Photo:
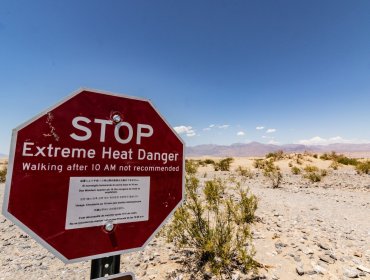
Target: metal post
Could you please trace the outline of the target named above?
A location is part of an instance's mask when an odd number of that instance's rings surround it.
[[[91,262],[91,278],[89,279],[94,279],[110,275],[118,274],[120,271],[120,255],[115,255],[117,256],[105,257],[106,258],[93,259]]]

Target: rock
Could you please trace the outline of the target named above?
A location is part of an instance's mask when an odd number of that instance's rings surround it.
[[[326,270],[327,269],[325,269],[319,265],[315,265],[313,268],[314,271],[318,274],[325,274]]]
[[[329,245],[325,243],[321,242],[319,243],[318,244],[318,245],[321,249],[328,250],[330,249]]]
[[[312,270],[307,270],[309,271],[305,271],[305,274],[309,275],[313,275],[316,274],[316,271]]]
[[[358,269],[362,271],[370,274],[370,268],[368,268],[362,265],[358,265],[357,268]]]
[[[313,250],[309,248],[303,248],[302,251],[304,254],[309,255],[314,254]]]
[[[180,258],[179,255],[170,255],[169,259],[172,260],[178,260]]]
[[[300,264],[296,266],[296,270],[297,274],[301,276],[304,275],[305,271],[304,273],[303,265],[301,264]]]
[[[325,262],[330,264],[334,264],[335,260],[331,258],[330,257],[330,256],[325,255],[321,255],[320,254],[319,259]]]
[[[362,257],[362,253],[358,251],[355,251],[354,254],[354,256],[361,258]]]
[[[350,268],[346,268],[344,271],[344,276],[348,277],[349,278],[358,278],[359,276],[359,274],[357,270]]]
[[[275,245],[276,249],[280,249],[281,248],[289,246],[288,245],[282,242],[276,242]]]
[[[327,255],[334,260],[338,260],[338,259],[333,253],[327,252],[326,255]]]

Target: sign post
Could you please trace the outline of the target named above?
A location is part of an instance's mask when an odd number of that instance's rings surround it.
[[[111,275],[118,274],[120,271],[120,255],[115,255],[117,256],[105,257],[106,258],[93,259],[91,262],[91,279],[94,279],[106,276],[107,275]]]
[[[140,250],[146,246],[169,217],[181,203],[184,195],[184,145],[181,139],[155,108],[149,100],[86,89],[81,89],[59,103],[31,119],[13,130],[12,141],[3,207],[4,215],[65,263],[70,263],[87,260],[106,258],[112,261],[105,270],[92,268],[91,275],[97,278],[102,273],[109,274],[119,272],[119,254]]]

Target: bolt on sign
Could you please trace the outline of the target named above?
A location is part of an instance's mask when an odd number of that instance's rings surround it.
[[[81,89],[59,103],[13,130],[8,173],[3,208],[3,214],[64,262],[68,263],[105,257],[143,249],[171,214],[181,204],[184,194],[184,143],[149,100],[86,89]]]

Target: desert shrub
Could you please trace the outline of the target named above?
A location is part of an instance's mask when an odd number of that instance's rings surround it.
[[[264,157],[268,158],[271,158],[275,160],[278,160],[283,159],[284,155],[284,152],[281,150],[279,150],[275,152],[271,152],[265,155],[267,156]]]
[[[265,160],[263,159],[255,159],[253,163],[253,167],[257,168],[258,169],[263,169],[265,164]]]
[[[303,174],[303,177],[311,181],[312,182],[319,182],[323,179],[321,178],[327,176],[327,170],[323,169],[320,170],[318,167],[310,165],[308,165],[304,168],[305,174]]]
[[[174,242],[177,246],[191,249],[194,253],[195,260],[193,263],[201,269],[209,268],[212,273],[216,275],[230,275],[232,270],[237,268],[245,272],[251,270],[255,270],[260,265],[254,259],[255,252],[252,243],[252,237],[250,229],[250,224],[254,219],[254,213],[257,208],[257,200],[255,196],[244,190],[238,184],[238,196],[236,200],[229,195],[224,193],[226,182],[219,179],[215,179],[207,182],[203,191],[203,195],[198,194],[200,188],[198,179],[193,176],[186,176],[186,200],[182,207],[176,210],[172,221],[167,230],[167,237],[169,242]]]
[[[349,158],[345,156],[342,155],[338,157],[336,161],[341,164],[347,165],[351,165],[355,166],[359,163],[357,159],[353,158]]]
[[[289,167],[293,167],[293,165],[290,161],[288,164]]]
[[[253,172],[249,169],[251,168],[239,166],[238,167],[236,170],[237,173],[241,176],[247,178],[253,178]]]
[[[210,159],[205,159],[204,162],[206,165],[210,164],[214,164],[214,160]]]
[[[316,160],[318,157],[318,155],[317,154],[313,154],[313,156]]]
[[[308,173],[317,172],[319,171],[319,168],[315,166],[311,165],[307,165],[304,169],[304,171]]]
[[[209,206],[214,207],[219,207],[221,199],[224,194],[225,190],[225,183],[220,179],[213,179],[213,180],[205,182],[204,193],[204,194]]]
[[[294,165],[291,169],[292,174],[297,175],[301,173],[301,169],[295,166]]]
[[[336,170],[339,168],[340,164],[338,162],[334,161],[330,164],[329,168],[333,168],[331,169]]]
[[[303,177],[310,180],[312,182],[320,182],[322,177],[321,176],[318,172],[311,172],[304,174],[304,176]]]
[[[280,168],[273,163],[273,161],[265,161],[265,163],[263,169],[263,175],[269,179],[270,179],[272,187],[275,188],[279,187],[280,184],[282,179],[282,173],[280,172]]]
[[[350,158],[342,154],[338,154],[334,151],[329,154],[325,153],[320,157],[320,158],[324,160],[331,160],[335,162],[337,162],[344,165],[351,165],[355,166],[359,163],[357,159],[353,158]]]
[[[325,153],[321,155],[320,158],[320,159],[325,160],[330,160],[330,158],[329,154]]]
[[[217,171],[228,171],[230,170],[230,166],[234,159],[232,158],[224,158],[226,159],[222,159],[218,162],[214,162],[214,170]]]
[[[4,183],[6,180],[7,168],[3,168],[5,169],[0,170],[0,183]]]
[[[301,154],[296,154],[295,157],[296,157],[295,160],[296,164],[301,165],[303,162],[304,156]]]
[[[239,215],[237,219],[236,220],[238,224],[245,223],[253,223],[255,220],[255,211],[257,210],[258,202],[257,197],[253,195],[249,195],[249,188],[247,191],[243,191],[240,187],[239,191],[240,197],[240,204],[239,202],[240,211],[236,211],[234,215]]]
[[[321,177],[324,177],[328,175],[328,171],[325,169],[321,169],[320,172]]]
[[[191,175],[195,175],[197,172],[198,166],[199,168],[199,163],[193,160],[186,160],[185,163],[185,170],[187,174]]]
[[[370,161],[364,161],[366,162],[361,162],[357,164],[356,169],[357,173],[360,174],[370,174]]]

